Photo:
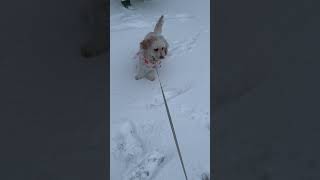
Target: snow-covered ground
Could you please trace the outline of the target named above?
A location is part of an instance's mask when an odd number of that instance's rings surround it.
[[[110,26],[111,33],[110,52],[111,111],[111,135],[110,143],[111,149],[111,176],[111,180],[125,180],[135,176],[135,180],[181,180],[185,178],[181,166],[163,101],[159,84],[157,79],[152,82],[145,79],[138,81],[134,80],[136,60],[134,56],[138,51],[140,42],[148,32],[152,31],[157,20],[163,13],[164,19],[163,34],[170,45],[169,54],[164,61],[159,71],[177,135],[187,174],[190,180],[200,179],[202,173],[209,173],[210,167],[210,57],[210,17],[209,6],[210,0],[163,0],[131,1],[136,8],[135,10],[127,10],[122,7],[119,0],[110,0],[111,9]],[[156,159],[145,168],[153,169],[147,174],[137,174],[143,165],[151,159]]]

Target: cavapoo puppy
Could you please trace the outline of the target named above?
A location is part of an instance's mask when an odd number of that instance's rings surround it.
[[[151,81],[155,80],[156,76],[155,68],[159,67],[158,66],[168,53],[168,49],[169,45],[165,38],[162,35],[162,27],[164,22],[163,17],[164,19],[163,14],[159,19],[154,29],[154,31],[147,34],[142,42],[140,42],[140,49],[138,53],[137,54],[139,58],[139,63],[138,61],[137,70],[138,72],[134,79],[138,80],[144,78],[146,78]]]

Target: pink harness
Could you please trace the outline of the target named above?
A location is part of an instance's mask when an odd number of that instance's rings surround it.
[[[144,64],[145,64],[150,67],[152,68],[156,68],[156,67],[158,63],[160,66],[161,62],[162,61],[155,61],[157,62],[151,61],[150,61],[146,58],[144,58]]]
[[[161,61],[151,61],[144,57],[142,53],[141,52],[140,50],[136,55],[135,58],[138,57],[141,59],[143,59],[144,64],[149,67],[152,68],[156,68],[156,66],[161,64]]]

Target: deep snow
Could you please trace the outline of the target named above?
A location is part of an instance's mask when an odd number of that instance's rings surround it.
[[[136,10],[127,10],[122,7],[119,0],[111,0],[110,5],[111,10],[110,25],[111,34],[110,51],[110,69],[111,123],[110,121],[111,135],[110,143],[111,147],[110,156],[111,160],[110,179],[115,180],[122,180],[142,163],[143,164],[148,154],[156,152],[165,157],[161,166],[151,166],[156,168],[151,179],[158,180],[172,180],[185,179],[177,152],[163,101],[159,84],[157,79],[152,82],[144,79],[137,82],[134,78],[136,61],[134,57],[139,48],[139,43],[148,32],[152,31],[157,20],[163,13],[164,19],[163,34],[169,42],[169,56],[165,59],[159,72],[172,117],[187,173],[190,180],[200,179],[202,173],[208,173],[210,168],[210,73],[210,43],[209,25],[210,19],[209,0],[196,1],[192,0],[173,0],[131,1]]]

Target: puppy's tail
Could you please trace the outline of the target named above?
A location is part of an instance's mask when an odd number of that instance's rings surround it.
[[[164,20],[163,19],[164,16],[162,15],[159,19],[155,27],[154,32],[160,34],[162,33],[162,28]]]

